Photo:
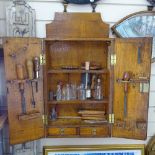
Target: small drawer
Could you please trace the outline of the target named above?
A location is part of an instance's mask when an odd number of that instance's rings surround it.
[[[96,137],[100,136],[109,137],[109,127],[107,126],[103,127],[81,127],[80,130],[80,136],[96,136]]]
[[[49,136],[65,136],[76,135],[76,128],[48,128],[48,132],[47,130]]]

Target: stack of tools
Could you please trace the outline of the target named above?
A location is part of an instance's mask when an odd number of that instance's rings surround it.
[[[105,111],[90,110],[82,110],[78,112],[81,116],[81,118],[84,122],[89,123],[102,123],[106,122],[105,113]]]

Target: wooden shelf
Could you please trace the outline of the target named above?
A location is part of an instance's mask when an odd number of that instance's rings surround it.
[[[74,122],[76,121],[72,121],[68,119],[57,119],[56,121],[48,121],[48,127],[59,127],[57,128],[68,127],[66,128],[71,127],[89,127],[93,126],[97,127],[102,125],[105,124],[105,125],[109,123],[110,122],[106,121],[102,123],[86,123],[83,121],[79,121],[81,120]],[[63,120],[63,124],[62,122],[60,124],[60,120],[61,121]]]
[[[108,103],[108,99],[105,99],[101,100],[62,100],[58,101],[54,100],[52,101],[48,101],[48,104],[84,104],[88,103],[93,104],[91,103],[95,104]]]
[[[69,38],[46,38],[43,40],[48,41],[104,41],[108,43],[109,43],[115,39],[112,38],[101,38],[103,37],[97,38],[81,38],[77,37],[79,38],[73,37],[75,38],[71,37]]]
[[[68,69],[51,69],[53,70],[49,70],[48,73],[49,74],[57,73],[55,74],[60,73],[105,73],[105,74],[109,72],[109,70],[107,69],[93,70],[89,70],[75,69],[70,70],[72,69],[68,70],[70,69],[66,70]]]

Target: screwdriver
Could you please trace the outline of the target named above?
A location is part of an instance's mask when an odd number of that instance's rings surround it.
[[[31,101],[32,106],[35,108],[36,103],[35,102],[33,88],[33,80],[32,82],[33,76],[33,64],[32,60],[27,60],[26,63],[28,75],[28,77],[31,82],[32,98]]]
[[[123,81],[126,81],[124,84],[124,115],[126,118],[127,114],[127,97],[128,89],[128,85],[127,81],[129,81],[130,80],[130,76],[129,72],[124,72],[123,77]]]
[[[26,114],[26,103],[24,95],[24,85],[23,81],[20,81],[19,84],[19,89],[21,96],[21,101],[22,113],[25,114]],[[23,65],[19,64],[17,64],[16,67],[17,75],[17,79],[20,80],[24,80],[24,70],[23,72],[24,68]]]

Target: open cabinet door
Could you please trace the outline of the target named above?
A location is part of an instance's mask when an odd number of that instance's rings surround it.
[[[4,42],[4,51],[5,69],[7,88],[7,93],[8,113],[10,140],[10,144],[15,144],[22,143],[44,137],[44,126],[42,118],[44,112],[43,87],[43,70],[40,64],[40,56],[42,52],[42,42],[40,39],[32,38],[7,38]],[[37,76],[38,74],[39,72],[39,76]]]
[[[148,115],[149,93],[149,84],[150,76],[151,60],[151,56],[152,38],[143,38],[139,39],[115,39],[115,45],[116,63],[114,66],[114,99],[113,108],[114,120],[112,130],[112,137],[118,137],[134,139],[145,139],[147,136],[147,123]]]

